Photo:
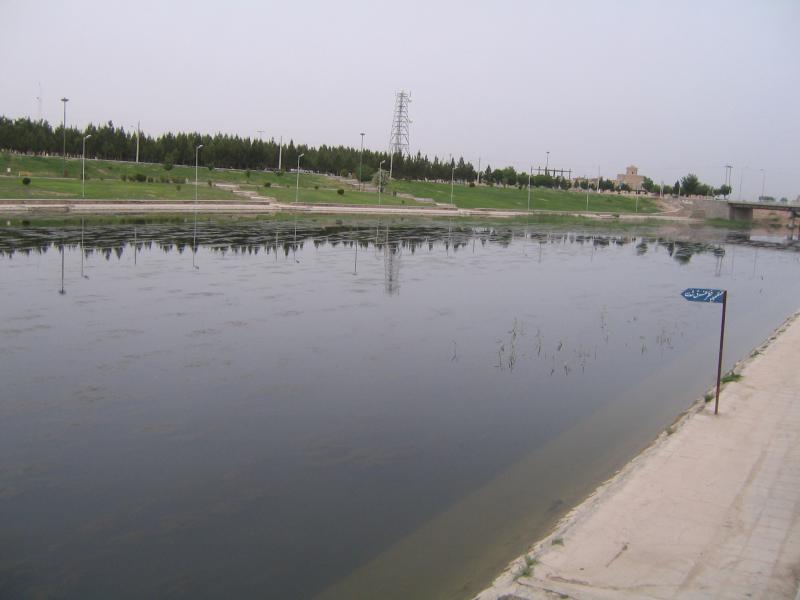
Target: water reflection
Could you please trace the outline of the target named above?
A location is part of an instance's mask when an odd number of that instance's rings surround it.
[[[456,222],[324,224],[298,222],[198,223],[195,249],[192,224],[0,229],[0,270],[4,299],[0,373],[5,388],[0,407],[0,578],[0,596],[81,598],[202,597],[460,598],[486,583],[525,543],[663,428],[713,381],[718,319],[679,298],[680,289],[708,283],[731,290],[727,365],[746,354],[795,308],[800,286],[797,255],[719,231],[597,233],[499,223],[467,224]],[[69,295],[56,295],[62,264]],[[196,271],[185,251],[196,251]]]
[[[126,249],[135,255],[144,249],[183,253],[187,248],[195,251],[201,247],[210,249],[213,253],[254,254],[261,252],[285,257],[311,242],[316,249],[333,248],[345,243],[350,248],[355,241],[366,251],[373,247],[376,253],[387,247],[396,255],[401,249],[414,253],[422,248],[432,252],[434,242],[441,240],[448,255],[469,247],[474,253],[476,240],[483,246],[489,243],[505,248],[517,238],[542,245],[589,244],[598,247],[635,245],[637,254],[645,254],[651,245],[662,247],[679,263],[688,263],[693,255],[711,252],[724,256],[723,243],[766,248],[799,250],[800,244],[795,241],[740,232],[727,232],[724,242],[692,239],[683,240],[654,235],[611,235],[604,233],[579,233],[564,231],[531,231],[526,227],[436,225],[420,226],[385,225],[369,226],[317,225],[305,223],[224,223],[206,222],[199,224],[196,235],[193,228],[180,225],[150,225],[128,226],[98,225],[76,228],[0,228],[0,256],[12,257],[16,254],[46,253],[49,249],[63,245],[69,248],[86,248],[87,255],[98,253],[108,259],[114,256],[121,258]]]

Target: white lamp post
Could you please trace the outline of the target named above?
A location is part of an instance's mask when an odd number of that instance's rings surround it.
[[[296,189],[295,204],[298,202],[299,190],[300,163],[300,158],[304,157],[304,153],[303,153],[298,156],[297,161],[296,185]]]
[[[136,152],[135,161],[137,165],[139,162],[139,152],[140,130],[140,122],[137,122],[136,129]],[[131,129],[135,126],[131,125]]]
[[[379,164],[379,171],[378,192],[379,206],[381,206],[381,201],[382,179],[382,166],[385,162],[385,160],[381,160]]]
[[[359,167],[359,190],[363,190],[362,175],[363,156],[364,146],[364,140],[365,132],[360,132],[361,140],[361,147]]]
[[[531,165],[529,173],[528,182],[528,205],[527,209],[529,213],[530,212],[531,206],[531,189],[532,169],[532,165]]]
[[[62,176],[64,171],[66,171],[66,103],[70,100],[64,96],[61,100],[63,104],[63,120],[62,124],[63,138],[63,161]]]
[[[452,206],[453,204],[454,186],[454,179],[455,163],[451,157],[451,187],[450,202]]]
[[[82,150],[82,197],[85,198],[85,156],[86,140],[93,136],[89,134],[83,137]]]

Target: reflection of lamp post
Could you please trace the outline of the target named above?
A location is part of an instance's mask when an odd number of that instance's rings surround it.
[[[382,166],[385,162],[385,160],[381,160],[379,164],[379,171],[378,192],[379,206],[381,206],[381,201],[382,179]]]
[[[66,103],[70,100],[65,97],[61,99],[63,106],[63,123],[62,127],[63,133],[63,163],[62,176],[66,171]]]
[[[299,186],[300,164],[300,160],[303,156],[304,158],[304,153],[303,153],[298,156],[297,161],[296,185],[296,189],[295,204],[298,202],[299,190]]]
[[[89,134],[83,137],[82,150],[82,197],[85,198],[85,154],[86,140],[93,136]]]
[[[199,150],[203,148],[203,144],[201,144],[196,147],[196,167],[195,190],[195,199],[194,222],[193,245],[193,267],[198,268],[195,264],[196,244],[197,222],[197,214],[198,192],[198,181],[199,159]]]
[[[64,244],[61,244],[61,249],[60,247],[61,253],[61,289],[57,291],[60,294],[64,294],[68,293],[64,289]],[[80,251],[83,252],[83,250]]]
[[[60,247],[61,257],[61,288],[58,294],[65,295],[64,282],[64,246],[62,243]]]
[[[363,189],[362,169],[363,161],[364,140],[365,132],[360,133],[361,137],[361,149],[359,167],[359,190]]]

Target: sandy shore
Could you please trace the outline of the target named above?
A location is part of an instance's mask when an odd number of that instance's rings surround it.
[[[543,598],[602,599],[623,598],[797,598],[800,578],[800,372],[795,361],[800,352],[800,319],[795,315],[752,357],[736,369],[744,378],[726,385],[720,397],[720,415],[713,416],[713,402],[697,404],[647,449],[557,524],[555,531],[535,544],[528,554],[514,561],[492,586],[477,596],[479,600],[505,600]]]

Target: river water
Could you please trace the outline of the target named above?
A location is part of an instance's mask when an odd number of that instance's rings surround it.
[[[686,302],[678,295],[686,286],[729,289],[725,368],[745,357],[798,307],[800,256],[794,246],[723,230],[685,229],[602,232],[491,223],[403,222],[200,222],[194,253],[192,224],[0,228],[0,379],[0,598],[465,598],[477,591],[567,510],[646,445],[713,384],[721,306]]]

